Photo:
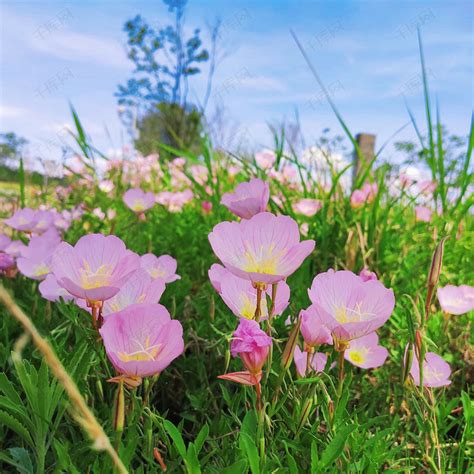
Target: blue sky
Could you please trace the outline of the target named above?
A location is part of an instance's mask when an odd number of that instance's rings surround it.
[[[256,1],[190,0],[187,15],[187,28],[203,27],[220,15],[223,23],[220,46],[224,59],[220,62],[214,84],[214,98],[226,106],[226,118],[221,130],[224,136],[240,136],[256,148],[272,144],[267,124],[293,120],[297,108],[308,145],[328,126],[335,134],[342,132],[289,34],[290,27],[296,32],[353,133],[362,131],[376,133],[379,146],[408,120],[405,99],[419,120],[423,120],[423,106],[416,32],[416,26],[421,27],[431,90],[439,101],[444,124],[454,133],[466,135],[472,111],[473,11],[471,1],[330,1],[290,0]],[[1,43],[0,50],[0,131],[14,131],[30,140],[30,152],[46,158],[59,156],[63,125],[71,123],[68,102],[73,103],[96,146],[105,152],[120,148],[128,140],[118,118],[115,90],[130,77],[132,68],[125,54],[126,37],[122,29],[124,22],[139,13],[153,24],[166,24],[170,17],[161,1],[106,1],[78,0],[73,2],[4,0],[0,2]],[[194,96],[202,98],[206,80],[205,73],[192,83]],[[410,126],[400,134],[400,138],[415,139]]]

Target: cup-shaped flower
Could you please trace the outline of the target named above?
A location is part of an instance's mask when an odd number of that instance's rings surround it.
[[[17,265],[20,272],[29,278],[37,280],[43,280],[52,270],[52,258],[54,253],[60,244],[61,238],[55,230],[51,229],[40,236],[32,237],[27,247],[22,250],[22,256],[17,259]]]
[[[315,347],[324,344],[333,344],[331,333],[327,326],[323,325],[317,316],[315,307],[312,305],[306,309],[300,312],[301,324],[300,330],[306,346],[311,347]]]
[[[355,208],[363,206],[366,203],[372,202],[378,192],[378,188],[377,184],[365,183],[362,189],[355,190],[352,194],[350,200],[351,206]]]
[[[375,280],[378,280],[378,278],[375,272],[373,272],[366,268],[364,268],[360,271],[359,276],[363,281]]]
[[[58,284],[64,288],[71,294],[77,298],[86,300],[90,305],[107,300],[117,294],[120,288],[139,267],[140,263],[140,257],[132,251],[127,250],[122,240],[115,236],[105,236],[101,234],[90,234],[80,238],[74,247],[67,243],[63,242],[58,246],[53,255],[52,262],[52,270],[57,280]]]
[[[238,318],[254,319],[257,303],[257,291],[249,280],[243,279],[236,276],[229,271],[226,270],[220,281],[220,295],[226,304]],[[274,306],[273,316],[278,316],[286,309],[289,304],[290,292],[290,287],[283,281],[278,284]],[[260,320],[268,319],[269,310],[266,295],[264,293],[261,299],[261,313]],[[272,291],[272,287],[268,286],[266,290],[267,295],[271,298]]]
[[[49,273],[46,277],[39,285],[39,290],[42,297],[50,301],[59,301],[61,296],[66,302],[75,299],[69,292],[58,284],[56,279],[53,274]]]
[[[41,210],[36,212],[35,221],[36,221],[34,229],[34,233],[41,234],[45,232],[54,227],[54,223],[57,216],[56,211],[45,210]]]
[[[160,278],[153,279],[146,270],[140,268],[122,285],[118,293],[111,298],[104,302],[102,309],[102,314],[105,319],[110,315],[121,311],[131,305],[141,303],[153,304],[158,303],[165,289],[165,282]]]
[[[160,373],[176,358],[183,353],[184,347],[182,324],[176,320],[171,320],[169,313],[164,306],[157,304],[137,304],[130,306],[106,319],[100,331],[108,358],[119,374],[134,377],[143,377],[152,376]]]
[[[242,318],[237,329],[233,334],[233,339],[231,345],[231,353],[233,357],[240,356],[247,370],[253,374],[258,374],[261,370],[268,356],[270,346],[272,345],[272,339],[262,330],[256,321]]]
[[[36,219],[37,211],[30,208],[25,208],[17,210],[10,218],[4,220],[5,224],[12,228],[20,231],[33,232],[35,228],[36,224]]]
[[[297,213],[305,216],[310,217],[314,216],[322,207],[322,202],[317,199],[311,199],[302,199],[293,204],[293,210]]]
[[[248,182],[243,182],[238,185],[233,193],[226,193],[222,196],[221,203],[228,208],[231,212],[237,216],[245,219],[249,219],[257,214],[265,211],[269,200],[270,194],[269,184],[257,178],[253,178]]]
[[[294,351],[294,361],[296,368],[297,373],[299,377],[304,377],[306,376],[308,360],[308,352],[302,351],[297,344]],[[326,365],[327,361],[327,355],[323,353],[317,352],[309,355],[310,359],[310,369],[315,372],[319,373],[323,371]]]
[[[349,271],[335,271],[331,269],[316,276],[308,293],[315,308],[315,314],[322,324],[328,327],[337,341],[346,342],[363,336],[372,333],[386,322],[392,313],[395,303],[393,291],[384,287],[380,281],[376,280],[365,281],[360,277]]]
[[[425,359],[423,363],[423,385],[427,387],[440,387],[450,385],[451,381],[449,378],[451,374],[451,370],[449,364],[441,357],[435,353],[431,352],[427,352],[425,355]],[[410,372],[410,374],[414,382],[418,387],[420,384],[420,380],[419,361],[414,350],[412,366]]]
[[[250,219],[239,222],[224,222],[217,224],[209,235],[209,240],[214,252],[224,265],[228,269],[237,276],[250,280],[254,283],[272,284],[283,280],[297,270],[307,256],[314,250],[315,243],[312,239],[300,242],[298,224],[288,216],[276,216],[270,213],[260,213]]]
[[[444,287],[439,287],[437,291],[437,296],[442,310],[447,313],[456,315],[460,315],[468,312],[474,310],[474,287],[466,285],[455,286],[453,285],[447,285]]]
[[[346,360],[357,367],[365,369],[370,369],[382,366],[388,356],[388,352],[386,348],[378,344],[379,339],[377,334],[375,332],[359,338],[352,340],[346,350],[344,355]]]
[[[161,278],[166,283],[170,283],[182,278],[176,274],[177,266],[177,260],[168,255],[164,255],[157,257],[153,254],[149,253],[140,257],[140,267],[146,270],[153,279]]]
[[[263,169],[267,169],[272,168],[276,160],[276,154],[271,150],[266,149],[255,154],[255,160],[258,166]]]
[[[138,188],[130,189],[124,193],[123,199],[126,205],[133,211],[137,213],[142,213],[154,206],[155,202],[155,195],[151,192],[145,192]]]
[[[416,221],[421,222],[430,222],[432,218],[432,211],[428,207],[422,206],[416,206],[415,209],[415,217]]]

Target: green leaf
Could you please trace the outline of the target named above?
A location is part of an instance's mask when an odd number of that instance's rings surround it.
[[[27,443],[33,448],[35,447],[32,439],[30,434],[23,424],[21,424],[19,420],[8,413],[0,410],[0,424],[2,424],[14,431]]]
[[[357,425],[349,425],[338,429],[334,437],[329,444],[324,450],[322,454],[320,459],[318,468],[323,469],[329,466],[339,457],[343,450],[345,444],[350,434],[356,429]]]
[[[186,447],[181,434],[174,424],[167,420],[163,420],[163,425],[165,429],[168,434],[172,439],[177,450],[181,457],[185,460],[187,459],[187,454]]]
[[[201,429],[196,438],[194,443],[197,455],[201,450],[203,446],[203,445],[207,438],[209,434],[209,427],[207,423],[201,428]]]
[[[33,464],[31,460],[30,456],[27,450],[19,447],[9,448],[8,450],[13,459],[17,462],[16,466],[20,474],[33,474],[34,472]]]
[[[196,450],[194,443],[190,442],[188,446],[186,462],[187,469],[189,474],[200,474],[201,472],[200,465]]]
[[[229,466],[220,471],[223,474],[241,474],[247,472],[248,466],[246,459],[242,459]]]
[[[316,446],[316,441],[313,440],[311,444],[311,473],[313,474],[317,474],[318,472],[319,459],[317,445]]]
[[[258,451],[254,439],[250,437],[247,433],[241,431],[239,438],[239,446],[242,451],[246,456],[249,463],[252,474],[260,474],[260,469],[259,465],[260,461]]]

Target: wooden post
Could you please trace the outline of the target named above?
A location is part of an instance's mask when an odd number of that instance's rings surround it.
[[[354,164],[353,169],[353,173],[352,184],[354,188],[354,186],[358,175],[361,170],[372,161],[375,155],[375,145],[376,135],[365,133],[358,133],[355,138],[359,148],[361,155],[360,157],[354,149],[353,158]]]

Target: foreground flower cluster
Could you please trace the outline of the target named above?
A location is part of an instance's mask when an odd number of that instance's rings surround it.
[[[182,326],[178,321],[172,320],[166,308],[158,303],[168,283],[180,278],[176,273],[177,263],[172,257],[165,255],[158,257],[152,254],[139,255],[127,249],[122,240],[113,235],[91,234],[81,237],[74,246],[62,240],[55,221],[56,213],[49,211],[36,211],[26,208],[18,211],[4,222],[15,230],[30,234],[26,245],[22,240],[12,241],[3,234],[0,240],[4,264],[3,271],[12,275],[16,272],[15,266],[26,277],[40,281],[39,290],[44,298],[51,301],[71,301],[91,313],[93,327],[99,330],[107,354],[118,375],[111,381],[122,381],[133,386],[140,384],[142,378],[159,374],[177,357],[182,354],[184,347]]]
[[[230,351],[233,357],[239,356],[246,370],[224,374],[219,378],[256,387],[257,408],[262,409],[262,371],[266,363],[270,368],[274,338],[273,319],[281,314],[289,305],[290,289],[285,280],[298,269],[315,248],[314,240],[300,241],[298,225],[291,217],[266,212],[270,196],[268,184],[259,179],[253,179],[249,182],[238,185],[234,193],[224,194],[221,203],[242,220],[220,222],[209,235],[211,247],[222,264],[213,264],[209,271],[209,277],[214,288],[239,321],[237,329],[233,333]],[[301,334],[304,344],[302,348],[297,344],[297,338],[290,337],[280,365],[287,367],[289,361],[294,360],[297,377],[307,377],[334,367],[330,360],[337,360],[339,373],[338,397],[340,397],[344,379],[344,360],[361,369],[373,369],[383,365],[389,355],[388,350],[379,344],[379,337],[376,331],[386,323],[395,308],[394,291],[385,287],[373,272],[363,268],[359,275],[347,270],[337,271],[331,269],[315,276],[308,293],[312,305],[301,310],[293,329]],[[425,366],[423,384],[428,387],[435,387],[449,384],[450,366],[434,353],[426,353],[424,362]],[[354,193],[350,202],[356,207],[375,196],[377,192],[376,186],[365,186],[363,190]],[[439,289],[440,303],[466,309],[466,298],[448,304],[454,291],[448,287]],[[420,385],[418,352],[411,360],[410,373],[414,383]],[[324,352],[317,352],[322,347],[326,348]],[[459,292],[468,291],[460,287]],[[331,354],[330,345],[335,351]]]

